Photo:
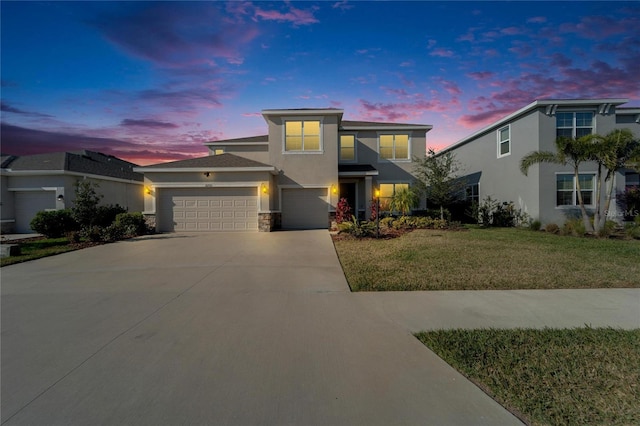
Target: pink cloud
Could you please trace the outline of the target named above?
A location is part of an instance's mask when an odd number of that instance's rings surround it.
[[[524,32],[524,30],[520,28],[512,26],[511,27],[507,27],[500,30],[500,33],[507,35],[516,35],[523,34]]]
[[[459,102],[455,99],[445,103],[438,99],[427,100],[418,95],[414,101],[392,103],[372,102],[362,99],[359,100],[359,113],[358,118],[365,120],[372,121],[395,122],[399,121],[420,120],[423,115],[427,112],[445,112],[454,110],[459,107]]]
[[[466,75],[471,78],[478,81],[490,79],[491,78],[495,75],[494,72],[489,71],[485,71],[483,72],[475,72],[467,73]]]
[[[284,13],[276,10],[264,10],[260,8],[256,8],[253,16],[265,20],[270,20],[280,22],[289,22],[297,26],[302,25],[309,25],[321,22],[313,15],[313,11],[318,10],[315,7],[310,10],[302,10],[289,5],[289,11]]]
[[[547,22],[547,18],[543,16],[538,16],[534,17],[528,18],[526,22],[529,23],[534,23],[541,24]]]
[[[454,56],[454,52],[451,50],[442,48],[438,48],[433,50],[430,54],[432,56],[449,58]]]
[[[339,1],[333,4],[332,7],[333,9],[348,10],[354,8],[352,7],[355,7],[346,0],[342,0],[344,1]]]

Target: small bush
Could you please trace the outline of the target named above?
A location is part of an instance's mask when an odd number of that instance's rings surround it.
[[[345,221],[348,221],[351,216],[351,212],[352,210],[347,201],[346,198],[340,198],[340,199],[336,207],[336,223],[339,224]]]
[[[125,234],[125,230],[124,227],[114,222],[107,227],[101,229],[100,234],[100,240],[106,242],[112,242],[117,241],[124,238]]]
[[[81,235],[79,231],[75,230],[74,231],[70,231],[65,233],[65,236],[69,242],[70,243],[79,243],[81,240]]]
[[[371,221],[359,221],[355,216],[351,216],[351,221],[345,221],[338,225],[338,227],[341,233],[347,233],[356,237],[361,238],[376,235],[377,230],[376,223]]]
[[[81,236],[86,239],[92,242],[98,242],[102,241],[102,228],[101,228],[97,226],[90,226],[92,227],[84,228],[81,232]]]
[[[380,220],[380,225],[388,229],[392,228],[394,223],[395,219],[394,217],[385,217]]]
[[[126,236],[130,237],[148,234],[148,230],[143,214],[138,212],[136,213],[121,213],[116,216],[114,224],[122,228],[125,237]]]
[[[550,223],[545,226],[545,232],[546,232],[554,234],[558,234],[560,231],[560,229],[558,225],[554,223]]]
[[[562,235],[575,236],[580,237],[586,235],[586,230],[582,219],[570,219],[565,222],[561,231]]]
[[[56,238],[64,236],[67,233],[78,229],[78,224],[73,218],[71,210],[65,209],[67,210],[43,211],[39,211],[30,223],[30,227],[36,232],[44,235],[49,238]]]
[[[630,238],[636,239],[640,239],[640,221],[635,221],[632,223],[630,223],[625,226],[625,234]]]
[[[542,225],[540,221],[538,220],[534,220],[529,224],[529,228],[533,231],[540,231]]]
[[[93,225],[105,228],[113,224],[119,214],[125,213],[127,212],[125,208],[117,204],[115,205],[106,205],[98,206],[96,210],[96,215],[94,220]]]

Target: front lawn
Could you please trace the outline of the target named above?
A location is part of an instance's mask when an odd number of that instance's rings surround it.
[[[381,240],[371,239],[337,239],[335,246],[347,279],[353,291],[453,290],[595,288],[620,287],[640,287],[640,241],[569,237],[512,228],[494,228],[459,231],[417,230],[394,239]]]
[[[91,245],[96,245],[89,243],[84,243],[70,244],[67,238],[63,237],[61,238],[37,238],[21,241],[12,242],[20,245],[21,254],[17,256],[13,256],[0,259],[0,266],[5,266],[45,257],[75,250]]]
[[[584,328],[569,330],[456,330],[423,332],[416,335],[420,341],[474,382],[500,403],[532,425],[640,425],[640,330],[624,330]]]

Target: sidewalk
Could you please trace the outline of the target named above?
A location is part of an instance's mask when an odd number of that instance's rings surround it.
[[[609,327],[627,329],[640,328],[640,289],[636,288],[622,289],[609,289],[541,290],[510,290],[468,291],[361,292],[352,294],[358,302],[372,309],[380,316],[414,333],[425,330],[460,328],[474,329],[485,328],[571,328],[588,326],[595,327]]]

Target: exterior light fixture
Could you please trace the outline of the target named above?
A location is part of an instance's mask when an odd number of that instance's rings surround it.
[[[211,176],[210,175],[210,172],[204,172],[204,176],[207,177]]]
[[[61,202],[64,201],[64,196],[61,194],[57,196],[57,201]]]
[[[146,195],[147,194],[151,194],[151,189],[149,187],[145,187],[144,191]]]
[[[268,194],[268,186],[263,183],[261,185],[261,192],[264,194]]]
[[[338,193],[338,191],[336,185],[332,184],[331,187],[331,191],[333,195],[334,193],[334,195]]]

